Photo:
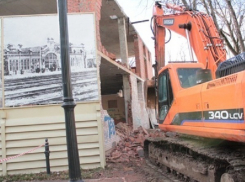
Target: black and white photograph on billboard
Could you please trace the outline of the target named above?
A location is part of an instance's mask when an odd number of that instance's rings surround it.
[[[48,15],[45,16],[8,17],[3,19],[4,57],[4,90],[5,106],[13,107],[27,105],[36,105],[55,104],[63,102],[61,66],[60,49],[59,24],[58,15]],[[71,77],[73,92],[73,97],[76,102],[85,101],[98,100],[98,87],[96,57],[96,49],[95,25],[94,14],[73,14],[68,16],[69,48],[70,59]]]
[[[2,91],[2,31],[1,26],[2,22],[1,24],[1,18],[0,21],[0,106],[1,108],[3,104],[3,100],[2,97],[3,99],[2,94],[3,96]]]

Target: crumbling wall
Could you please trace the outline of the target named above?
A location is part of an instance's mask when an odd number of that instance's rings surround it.
[[[131,87],[132,96],[131,105],[132,114],[133,126],[134,129],[139,128],[137,127],[141,126],[147,129],[150,127],[149,124],[149,119],[148,114],[146,109],[144,93],[144,85],[142,81],[137,79],[136,77],[131,75],[130,77]]]
[[[107,110],[108,114],[114,119],[115,123],[116,124],[120,122],[126,122],[125,117],[125,110],[124,99],[123,97],[119,97],[117,94],[113,94],[111,95],[102,95],[102,106],[104,110]],[[112,107],[110,107],[110,101],[114,101],[116,102],[116,106]]]
[[[146,75],[145,73],[147,72],[144,70],[148,68],[145,67],[144,60],[144,53],[143,42],[138,35],[135,35],[134,38],[134,47],[135,53],[136,69],[136,74],[141,77],[141,78],[146,79]]]
[[[101,108],[101,120],[103,125],[104,139],[104,143],[105,151],[107,151],[115,147],[119,141],[120,139],[120,137],[116,135],[115,124],[114,120],[110,116],[106,110],[102,110]]]
[[[151,57],[151,53],[149,51],[147,47],[142,40],[139,35],[135,35],[134,38],[134,44],[135,56],[136,66],[135,70],[136,74],[142,78],[143,79],[147,80],[151,80],[153,76],[152,61]]]

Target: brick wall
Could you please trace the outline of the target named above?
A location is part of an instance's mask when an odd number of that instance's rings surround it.
[[[141,38],[137,35],[135,35],[134,38],[134,48],[135,52],[136,68],[136,74],[140,76],[141,78],[146,79],[151,79],[153,75],[152,66],[151,54],[150,53],[148,49],[144,44],[144,43]]]
[[[141,39],[138,35],[135,35],[134,38],[134,46],[135,54],[136,68],[136,72],[140,77],[144,79],[146,78],[145,71],[145,67],[143,53],[144,53],[143,50],[143,43]]]
[[[146,64],[147,74],[146,78],[150,80],[153,76],[152,61],[151,57],[151,53],[149,51],[147,47],[145,47],[146,57],[146,61],[147,59]]]

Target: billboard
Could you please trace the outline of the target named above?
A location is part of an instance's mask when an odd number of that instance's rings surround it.
[[[57,15],[39,15],[41,16],[6,17],[2,19],[3,23],[2,32],[3,30],[3,55],[4,79],[4,95],[4,106],[13,107],[27,105],[35,105],[58,104],[63,102],[62,83],[60,51],[59,21]],[[97,75],[96,50],[96,39],[94,14],[69,14],[68,19],[69,45],[71,77],[73,92],[73,97],[76,102],[89,101],[98,100],[98,80]]]
[[[3,64],[2,59],[2,51],[0,51],[0,107],[4,106],[3,105],[3,92],[2,88],[3,90],[2,84],[3,86],[2,81],[3,81],[2,74],[2,62]],[[0,19],[0,50],[2,50],[2,26],[1,28],[2,23],[2,19]]]

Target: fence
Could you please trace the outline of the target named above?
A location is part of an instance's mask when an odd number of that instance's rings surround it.
[[[36,147],[39,144],[44,143],[43,138],[49,138],[50,147],[52,151],[52,155],[50,155],[50,165],[54,171],[60,171],[68,169],[67,153],[65,125],[63,108],[59,105],[51,105],[47,106],[28,107],[18,108],[11,108],[0,111],[1,134],[0,137],[0,158],[6,158],[17,155]],[[99,102],[92,102],[90,103],[78,103],[75,109],[75,116],[77,132],[77,138],[80,161],[82,168],[86,169],[100,167],[105,167],[105,159],[103,143],[103,136],[100,115],[100,106]],[[23,173],[37,173],[46,171],[46,165],[44,159],[43,149],[39,148],[33,152],[18,158],[14,160],[4,161],[0,164],[0,175]]]

